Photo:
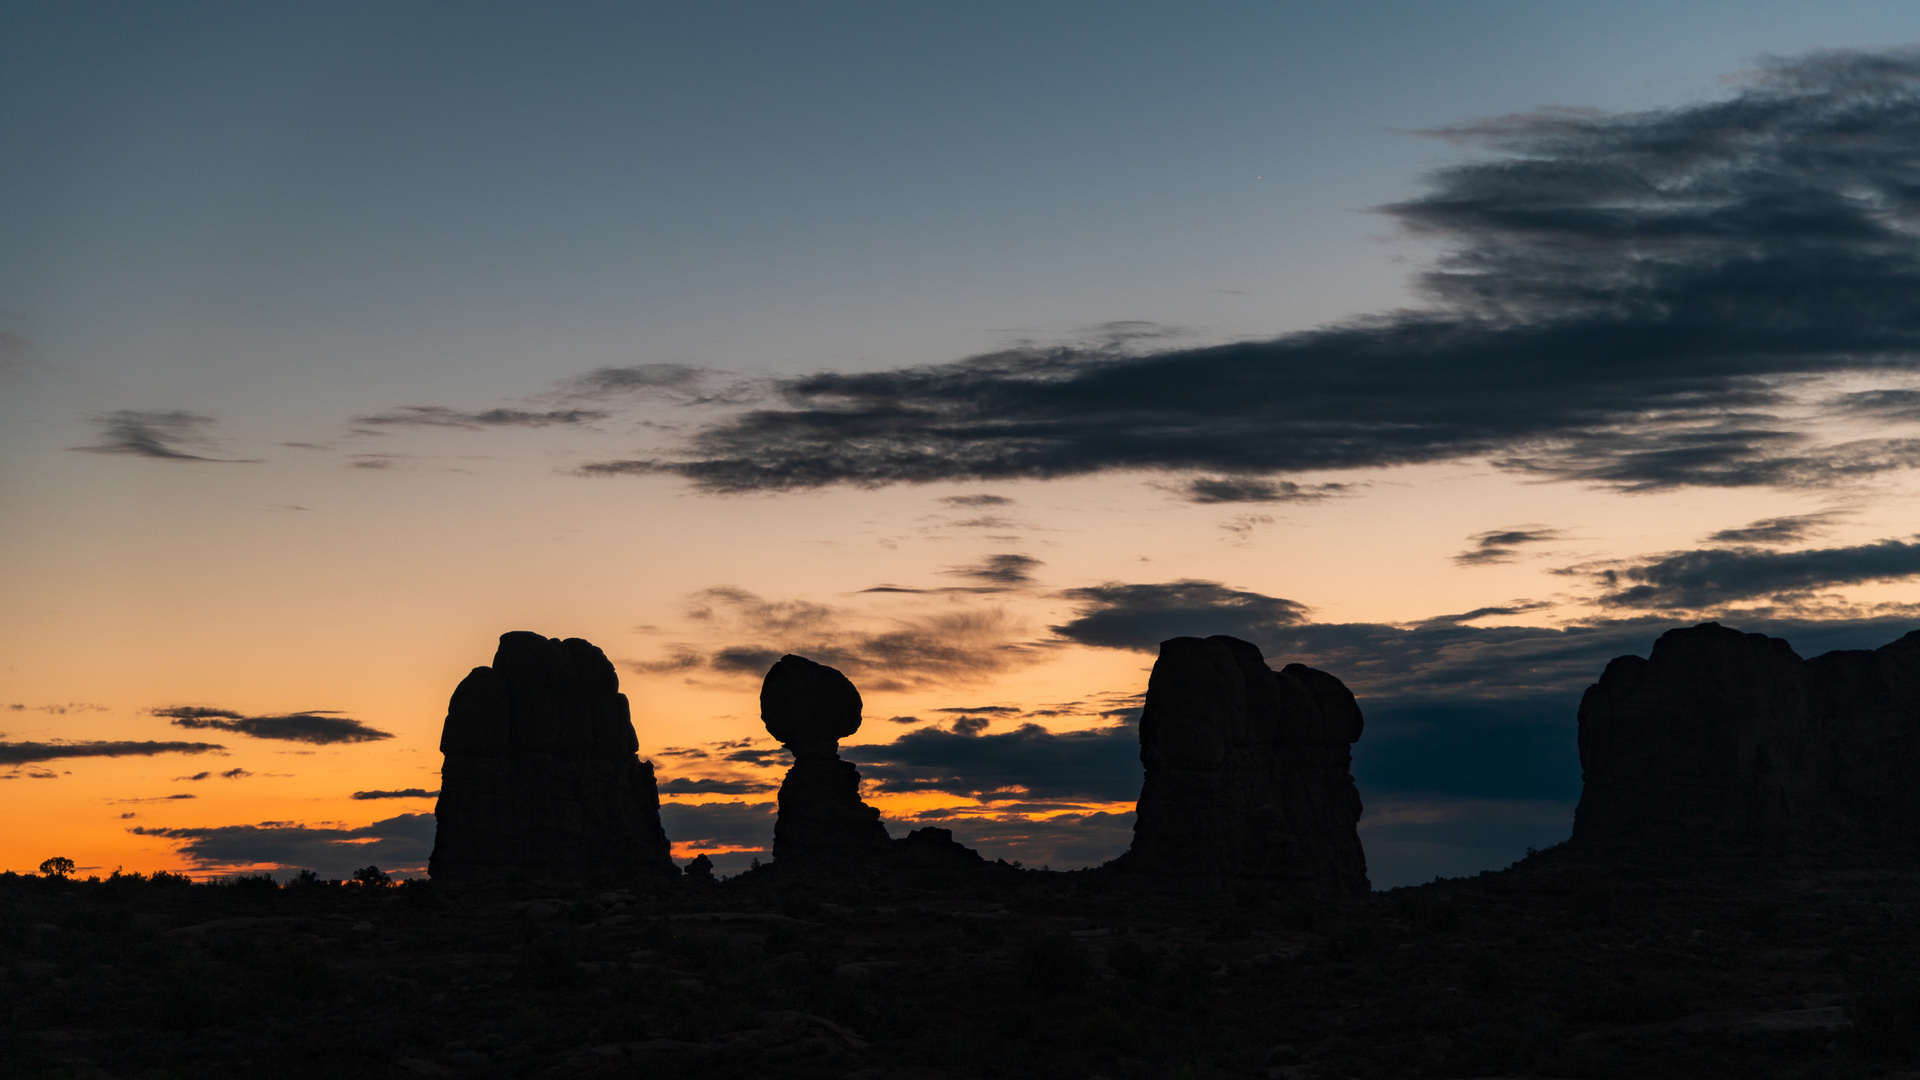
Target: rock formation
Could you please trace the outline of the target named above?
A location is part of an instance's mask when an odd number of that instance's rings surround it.
[[[1255,646],[1229,636],[1183,637],[1164,641],[1150,678],[1140,729],[1144,779],[1131,849],[1114,864],[1123,871],[1209,883],[1246,882],[1308,895],[1343,896],[1369,892],[1364,855],[1356,830],[1362,807],[1350,773],[1351,745],[1361,734],[1362,716],[1351,692],[1334,676],[1295,663],[1273,673]]]
[[[777,864],[845,863],[890,853],[893,845],[876,809],[866,805],[859,796],[860,776],[854,765],[838,756],[838,741],[855,733],[861,724],[862,701],[855,686],[838,670],[795,655],[785,655],[768,671],[760,694],[762,718],[767,730],[793,754],[794,762],[780,788],[773,851]]]
[[[1920,646],[1920,630],[1875,650],[1834,651],[1803,661],[1786,641],[1708,623],[1662,634],[1648,658],[1617,657],[1585,695],[1577,717],[1584,784],[1570,846],[1657,858],[1800,854],[1825,862],[1920,849]]]
[[[475,668],[453,691],[440,746],[445,757],[430,874],[440,880],[496,879],[514,873],[553,876],[678,874],[660,821],[658,795],[652,765],[638,758],[636,737],[614,667],[597,647],[582,639],[553,640],[527,631],[503,634],[491,666]]]

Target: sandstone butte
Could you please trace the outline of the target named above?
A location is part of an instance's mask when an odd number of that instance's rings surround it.
[[[1145,771],[1132,846],[1113,866],[1120,872],[1206,885],[1238,883],[1298,894],[1331,897],[1363,895],[1371,891],[1357,827],[1362,807],[1350,770],[1351,746],[1361,735],[1363,719],[1353,695],[1337,677],[1296,663],[1272,672],[1255,645],[1225,635],[1206,638],[1180,637],[1163,642],[1151,674],[1140,724],[1141,758]]]
[[[599,648],[579,638],[551,639],[528,631],[503,634],[491,666],[474,668],[452,694],[441,740],[444,761],[430,874],[442,882],[498,879],[515,874],[551,878],[678,874],[660,819],[657,787],[652,764],[640,759],[626,697],[619,692],[617,672]]]
[[[1708,623],[1662,634],[1647,657],[1623,656],[1610,661],[1598,683],[1588,689],[1578,712],[1579,750],[1585,780],[1568,849],[1575,852],[1672,861],[1761,856],[1833,864],[1909,859],[1920,849],[1920,630],[1874,650],[1843,650],[1804,660],[1783,640]]]

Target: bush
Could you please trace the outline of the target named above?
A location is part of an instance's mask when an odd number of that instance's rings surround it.
[[[390,886],[392,882],[391,877],[376,866],[369,866],[354,871],[351,878],[360,886],[366,888],[382,888]]]
[[[1043,994],[1079,990],[1084,986],[1089,972],[1089,965],[1084,951],[1077,941],[1065,934],[1047,934],[1029,940],[1019,951],[1016,964],[1021,982],[1029,989]]]

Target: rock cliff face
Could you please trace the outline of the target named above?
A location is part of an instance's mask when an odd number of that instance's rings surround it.
[[[891,853],[894,844],[880,820],[879,811],[866,805],[859,796],[860,775],[853,764],[838,757],[838,741],[857,732],[861,722],[862,701],[854,685],[839,670],[788,654],[775,664],[764,679],[761,695],[762,718],[769,732],[792,752],[794,761],[779,791],[773,851],[776,863],[788,866],[857,861]]]
[[[444,760],[431,874],[441,880],[496,879],[514,873],[567,877],[600,874],[677,873],[660,820],[658,796],[652,765],[638,759],[636,738],[615,669],[598,648],[581,639],[550,639],[531,632],[503,634],[491,666],[475,668],[459,685],[451,699],[440,745]]]
[[[1800,853],[1823,861],[1891,851],[1920,853],[1920,638],[1918,631],[1876,650],[1835,651],[1803,661],[1786,641],[1709,624],[1664,633],[1647,659],[1628,655],[1613,660],[1583,698],[1579,713],[1579,744],[1585,784],[1575,819],[1572,847],[1656,856],[1770,855]]]
[[[1364,855],[1356,830],[1362,807],[1350,773],[1351,745],[1361,736],[1362,716],[1351,692],[1334,676],[1296,663],[1273,673],[1255,646],[1229,636],[1183,637],[1164,642],[1150,678],[1140,729],[1144,781],[1131,849],[1115,864],[1125,871],[1212,882],[1245,881],[1309,895],[1344,896],[1369,892]]]

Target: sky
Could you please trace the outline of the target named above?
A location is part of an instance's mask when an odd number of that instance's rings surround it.
[[[765,854],[783,755],[757,722],[759,677],[785,651],[840,667],[864,694],[866,723],[843,747],[895,833],[938,824],[989,856],[1065,870],[1124,851],[1140,780],[1135,722],[1158,641],[1225,632],[1344,679],[1367,717],[1353,761],[1376,888],[1492,869],[1566,838],[1579,788],[1575,710],[1607,660],[1706,619],[1787,638],[1801,655],[1881,645],[1920,625],[1920,51],[1920,13],[1907,3],[497,4],[0,4],[0,294],[0,870],[70,856],[86,871],[421,870],[430,846],[446,698],[509,630],[590,639],[616,662],[680,858],[710,851],[724,873]]]

